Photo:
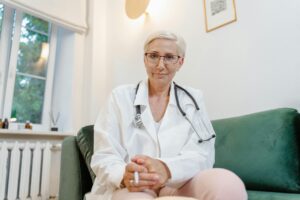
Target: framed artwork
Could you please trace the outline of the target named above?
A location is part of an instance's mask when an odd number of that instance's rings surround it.
[[[203,0],[204,2],[204,8],[205,20],[206,32],[209,32],[226,25],[230,23],[234,22],[237,20],[236,11],[235,0]]]

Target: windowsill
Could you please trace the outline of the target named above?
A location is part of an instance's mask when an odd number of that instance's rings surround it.
[[[23,137],[30,136],[36,136],[57,137],[62,137],[73,136],[75,135],[71,132],[67,132],[51,131],[41,131],[25,129],[19,130],[1,129],[0,130],[0,137],[3,136],[7,135],[12,136],[12,135],[19,136],[25,136]]]

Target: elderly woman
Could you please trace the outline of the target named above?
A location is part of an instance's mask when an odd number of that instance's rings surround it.
[[[98,200],[118,200],[151,199],[163,196],[173,196],[192,197],[203,200],[213,200],[217,199],[228,200],[247,200],[247,194],[241,180],[230,171],[223,169],[213,169],[215,149],[214,150],[215,134],[205,109],[202,93],[198,90],[190,87],[178,85],[172,80],[184,63],[185,51],[185,42],[181,37],[169,32],[156,32],[148,37],[144,46],[144,62],[148,77],[147,80],[142,81],[135,85],[126,85],[118,87],[112,91],[107,104],[100,114],[95,124],[94,147],[94,152],[91,163],[92,168],[96,175],[92,193],[98,195]]]

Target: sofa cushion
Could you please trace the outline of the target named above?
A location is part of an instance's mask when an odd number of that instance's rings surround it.
[[[259,191],[253,191],[249,190],[247,191],[248,195],[248,200],[299,200],[300,198],[300,194],[286,193],[271,192]]]
[[[299,151],[299,132],[298,128],[299,122],[299,113],[294,109],[282,108],[243,116],[213,121],[213,126],[217,135],[216,140],[216,158],[215,167],[222,167],[231,170],[241,177],[248,189],[255,190],[260,190],[282,192],[300,192]]]
[[[95,175],[91,168],[90,164],[93,153],[94,134],[94,126],[92,125],[88,125],[90,126],[86,126],[80,129],[77,135],[76,140],[81,153],[83,157],[92,179],[94,182],[95,176]]]

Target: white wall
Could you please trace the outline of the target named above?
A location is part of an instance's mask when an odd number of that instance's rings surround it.
[[[106,90],[110,90],[117,85],[125,83],[135,83],[139,80],[145,78],[142,53],[143,43],[147,35],[153,31],[163,29],[174,31],[182,35],[186,40],[188,46],[186,59],[183,69],[177,74],[176,81],[186,84],[199,88],[204,91],[207,108],[212,119],[235,116],[278,107],[290,107],[300,109],[300,58],[299,54],[300,50],[300,0],[285,1],[279,0],[264,0],[242,1],[236,0],[237,13],[238,21],[210,33],[205,32],[202,0],[151,0],[149,17],[132,20],[125,15],[125,0],[106,0],[106,6],[96,8],[100,12],[105,12],[107,24],[99,23],[94,28],[105,32],[106,46],[106,70],[101,69],[107,78]],[[94,37],[94,44],[102,46],[103,34],[101,38]],[[92,119],[101,105],[93,104]],[[98,95],[99,102],[103,101],[107,94],[105,90],[102,95]],[[98,61],[99,69],[104,67]],[[100,90],[101,85],[97,85]]]
[[[83,124],[93,124],[97,115],[101,105],[103,104],[108,93],[109,93],[107,85],[107,78],[110,79],[107,75],[106,52],[107,49],[106,42],[107,41],[106,36],[107,32],[106,31],[107,18],[106,14],[106,1],[90,0],[89,3],[89,30],[86,36],[85,54],[84,73],[85,83],[83,88],[84,96],[84,113],[82,113],[84,117]]]
[[[85,34],[79,34],[60,28],[59,31],[58,49],[57,54],[53,95],[52,104],[52,109],[56,115],[60,111],[60,116],[58,123],[59,131],[66,131],[75,133],[82,127],[88,125],[93,124],[97,115],[100,105],[102,105],[108,92],[106,82],[106,49],[105,40],[106,30],[105,26],[106,22],[106,14],[105,9],[99,13],[97,8],[104,8],[106,4],[106,1],[90,0],[88,5],[89,9],[88,15],[89,31]]]
[[[84,113],[86,113],[83,105],[85,105],[84,98],[85,95],[83,86],[85,82],[84,75],[85,70],[84,55],[85,37],[84,35],[74,34],[73,32],[60,28],[58,34],[58,50],[56,53],[55,74],[53,91],[52,108],[55,118],[59,112],[60,113],[59,117],[58,122],[59,131],[75,131],[74,134],[81,126],[86,125],[85,121],[85,117]]]

